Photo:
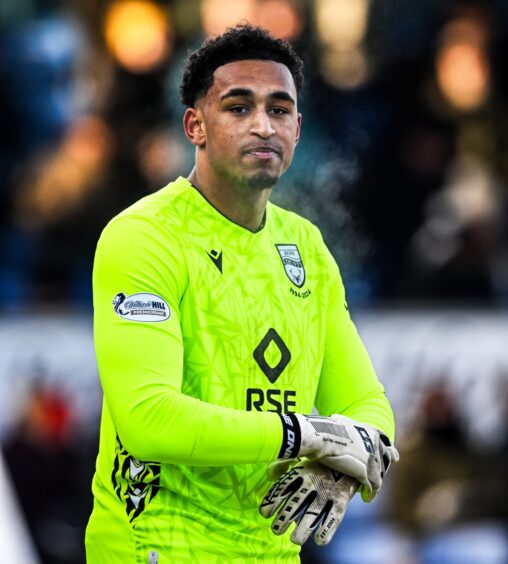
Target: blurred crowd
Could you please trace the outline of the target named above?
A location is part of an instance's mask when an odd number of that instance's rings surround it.
[[[97,2],[43,0],[3,1],[0,13],[0,94],[2,122],[0,143],[0,308],[17,308],[50,303],[90,306],[90,273],[96,241],[107,220],[135,200],[189,172],[194,154],[182,135],[178,87],[184,56],[204,38],[244,19],[264,26],[292,42],[306,62],[307,85],[300,104],[304,117],[303,135],[293,166],[277,187],[272,200],[301,213],[318,224],[341,266],[353,304],[368,305],[391,301],[502,304],[508,299],[507,168],[508,83],[504,69],[508,35],[508,6],[501,0],[411,0],[403,3],[392,0],[124,0]]]
[[[341,267],[352,307],[395,303],[498,306],[508,304],[508,76],[505,71],[508,48],[508,3],[503,0],[113,0],[2,0],[0,15],[0,312],[29,311],[41,306],[90,310],[92,261],[98,236],[109,219],[129,204],[191,170],[194,153],[182,134],[178,87],[185,56],[204,39],[243,19],[261,25],[293,43],[306,64],[306,86],[300,102],[304,131],[293,164],[274,191],[272,201],[302,214],[318,225]],[[401,460],[380,503],[369,507],[354,502],[332,548],[318,552],[307,546],[302,562],[356,564],[406,563],[441,564],[467,563],[496,564],[508,561],[507,541],[508,391],[500,385],[499,394],[507,397],[505,440],[488,447],[472,442],[460,417],[460,395],[451,394],[445,379],[430,386],[418,401],[415,418],[400,434]],[[82,537],[91,502],[89,489],[96,448],[96,429],[83,429],[73,418],[72,399],[43,381],[34,380],[16,422],[3,439],[4,454],[42,562],[52,564],[83,563]]]
[[[47,380],[33,380],[15,424],[9,431],[3,445],[3,454],[12,484],[29,533],[42,564],[84,564],[84,529],[92,508],[92,502],[90,488],[97,446],[96,434],[79,425],[73,416],[73,399],[54,386],[48,385]]]

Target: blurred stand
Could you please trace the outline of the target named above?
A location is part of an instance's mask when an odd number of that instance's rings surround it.
[[[0,562],[4,563],[19,562],[30,564],[39,564],[33,544],[29,534],[25,526],[22,515],[19,509],[16,497],[16,493],[12,488],[10,477],[8,472],[5,466],[1,450],[0,451],[0,536]]]
[[[479,444],[476,449],[467,440],[455,405],[459,400],[453,397],[443,381],[428,390],[424,397],[417,426],[405,432],[400,442],[404,455],[395,472],[397,477],[394,486],[394,498],[398,520],[414,533],[421,534],[433,529],[485,519],[496,519],[508,521],[508,487],[504,478],[508,471],[508,457],[505,447],[485,451]]]
[[[506,445],[487,451],[480,445],[472,445],[467,441],[458,411],[459,398],[454,397],[446,387],[447,378],[443,379],[426,392],[419,410],[420,415],[416,427],[405,431],[400,441],[401,462],[394,470],[392,491],[395,520],[413,538],[419,542],[421,563],[452,564],[456,562],[480,562],[484,564],[501,564],[508,561],[508,542],[506,534],[508,523],[508,486],[506,482],[508,471],[508,457]],[[508,420],[505,420],[505,433],[508,426]]]
[[[46,315],[0,318],[0,444],[10,476],[10,482],[17,494],[20,506],[34,546],[43,564],[79,564],[85,561],[83,540],[86,523],[92,507],[91,481],[96,457],[101,400],[100,386],[96,368],[90,318],[73,315],[64,317]],[[17,561],[0,559],[1,564]]]
[[[443,17],[442,27],[419,58],[412,56],[395,58],[373,83],[368,95],[380,114],[378,130],[372,129],[380,138],[366,154],[356,188],[346,196],[373,242],[367,272],[375,272],[374,297],[412,301],[462,305],[472,301],[485,304],[501,304],[506,298],[507,199],[506,135],[508,118],[506,92],[497,76],[500,71],[494,54],[500,42],[501,24],[494,20],[494,3],[454,2],[452,12],[435,12],[433,17]]]
[[[316,223],[341,266],[351,304],[369,305],[389,301],[502,304],[508,300],[507,160],[508,85],[503,72],[503,56],[508,39],[508,11],[500,4],[468,1],[395,4],[387,0],[375,3],[364,0],[204,0],[157,2],[150,0],[120,0],[103,3],[75,3],[65,11],[57,4],[33,2],[30,18],[9,4],[4,11],[4,35],[0,43],[0,97],[5,125],[0,136],[0,308],[28,307],[42,303],[90,305],[90,272],[97,238],[109,219],[132,202],[190,170],[193,154],[183,135],[178,90],[182,62],[190,48],[201,39],[243,19],[268,27],[276,34],[292,41],[306,60],[307,85],[300,102],[305,121],[295,161],[274,192],[273,201],[297,211]]]
[[[84,561],[83,548],[84,524],[91,509],[89,487],[92,451],[86,451],[87,441],[80,437],[72,421],[72,402],[54,387],[48,387],[40,381],[33,381],[20,419],[5,439],[3,447],[4,458],[20,503],[29,530],[42,562],[49,564],[77,564]]]
[[[95,246],[101,231],[111,218],[139,198],[162,186],[185,170],[185,154],[181,141],[174,133],[165,99],[165,83],[172,47],[170,24],[165,9],[141,0],[134,2],[116,2],[104,15],[104,39],[96,44],[87,36],[82,21],[55,12],[22,25],[6,34],[0,65],[0,91],[5,93],[9,139],[6,147],[0,194],[4,201],[1,211],[7,215],[0,232],[0,307],[27,307],[42,303],[66,303],[89,304],[91,300],[90,276]],[[45,118],[25,124],[30,111],[42,114]],[[106,46],[114,56],[107,57]],[[67,39],[57,41],[55,34]]]

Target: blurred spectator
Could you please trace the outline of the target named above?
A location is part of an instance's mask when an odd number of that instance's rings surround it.
[[[17,179],[25,166],[37,152],[47,150],[59,141],[76,110],[76,98],[73,91],[75,64],[82,47],[81,29],[76,20],[59,13],[45,13],[38,18],[22,22],[6,31],[0,41],[0,98],[2,102],[2,125],[0,136],[0,305],[23,304],[31,295],[32,262],[38,251],[38,240],[19,229],[16,223],[14,205],[18,183]]]
[[[91,80],[102,86],[101,97],[94,102],[98,111],[69,114],[59,124],[58,136],[48,137],[45,143],[36,144],[23,160],[23,166],[12,179],[13,192],[9,194],[11,214],[3,238],[5,245],[0,250],[0,304],[64,302],[90,303],[90,276],[95,245],[102,229],[111,217],[150,191],[161,187],[175,172],[182,173],[184,154],[177,139],[168,127],[167,112],[164,105],[165,76],[168,60],[154,68],[130,70],[113,63],[103,66],[109,73],[110,79],[99,81],[92,75]],[[67,105],[71,102],[70,95],[77,83],[78,76],[70,73],[64,76]],[[28,89],[27,99],[36,92],[40,96],[40,91]],[[69,55],[68,66],[77,61]]]
[[[8,436],[3,446],[4,457],[26,521],[43,564],[77,564],[84,562],[83,535],[91,500],[88,481],[91,475],[90,452],[86,450],[87,441],[80,440],[72,421],[72,406],[67,398],[54,388],[49,388],[42,383],[35,381],[18,424]]]
[[[503,211],[505,200],[500,184],[483,162],[472,156],[457,159],[449,166],[447,182],[441,191],[430,199],[426,206],[423,224],[415,234],[409,249],[410,267],[400,282],[403,293],[420,297],[425,296],[444,299],[448,301],[461,300],[464,304],[468,299],[492,303],[496,300],[496,285],[494,263],[497,258],[503,233]]]
[[[508,178],[503,162],[507,113],[507,106],[494,87],[490,52],[494,30],[493,5],[459,2],[436,38],[436,49],[428,48],[426,57],[419,60],[400,58],[378,78],[376,90],[369,93],[391,118],[383,123],[383,138],[366,156],[360,180],[348,198],[358,213],[374,247],[369,265],[378,275],[377,295],[385,297],[453,302],[478,301],[493,301],[500,282],[495,280],[493,266],[506,248],[506,191]]]
[[[425,537],[438,531],[449,530],[465,523],[475,523],[487,520],[503,520],[508,523],[508,487],[504,478],[508,470],[508,456],[503,452],[484,452],[479,446],[476,450],[468,444],[464,436],[464,427],[458,415],[458,399],[451,395],[443,381],[428,389],[421,402],[419,422],[401,440],[401,461],[396,470],[393,485],[394,508],[397,521],[417,537]]]

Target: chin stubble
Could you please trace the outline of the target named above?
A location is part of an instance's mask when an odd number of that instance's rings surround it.
[[[252,176],[246,177],[242,179],[242,184],[249,188],[254,189],[261,189],[272,188],[276,184],[278,180],[278,176],[271,175],[264,172],[260,172]]]

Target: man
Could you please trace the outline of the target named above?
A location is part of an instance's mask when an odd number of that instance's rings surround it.
[[[181,88],[186,136],[196,148],[196,164],[188,178],[181,178],[122,212],[105,229],[98,244],[94,272],[95,343],[104,396],[99,453],[93,487],[95,502],[86,538],[88,563],[213,562],[226,558],[233,562],[297,562],[300,545],[317,524],[326,528],[322,541],[327,543],[359,481],[364,499],[371,499],[379,489],[383,475],[396,453],[385,434],[394,439],[392,412],[348,314],[340,274],[317,229],[307,221],[268,202],[272,188],[290,164],[302,125],[296,98],[302,84],[302,64],[288,44],[250,26],[238,26],[209,41],[189,57]],[[279,535],[297,516],[304,511],[306,530],[293,537]],[[301,508],[288,494],[300,491],[303,483],[314,492]],[[270,466],[271,478],[278,478],[298,457],[300,464],[281,477],[269,494],[268,465],[277,460],[291,459]],[[307,417],[315,405],[324,418]],[[264,518],[279,511],[272,528]],[[317,496],[317,489],[329,492],[325,499]]]

